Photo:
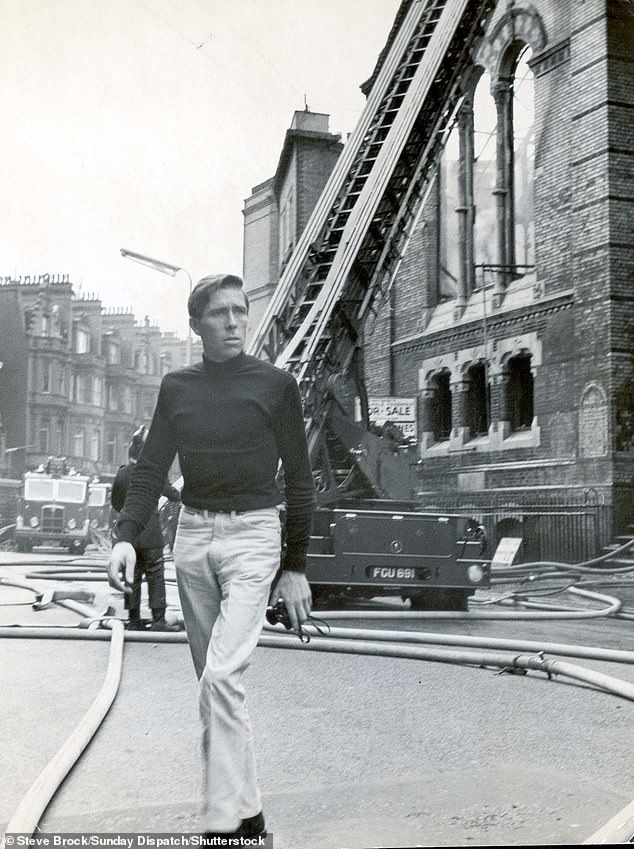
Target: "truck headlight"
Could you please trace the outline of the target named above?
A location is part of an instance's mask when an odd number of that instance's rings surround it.
[[[478,564],[473,564],[467,569],[467,574],[468,578],[471,583],[480,583],[484,576],[484,571],[482,567]]]
[[[74,518],[70,518],[67,523],[67,527],[71,530],[75,529],[77,525],[76,521]]]
[[[37,528],[39,525],[39,518],[36,516],[32,516],[29,521],[29,525],[33,528]]]

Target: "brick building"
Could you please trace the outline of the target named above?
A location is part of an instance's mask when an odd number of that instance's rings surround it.
[[[626,2],[558,0],[497,2],[462,84],[463,97],[455,125],[439,161],[434,184],[419,217],[390,294],[374,327],[366,331],[364,353],[370,394],[417,397],[421,467],[418,496],[423,506],[480,510],[497,533],[520,533],[538,556],[546,550],[539,537],[554,537],[573,512],[590,516],[591,543],[578,551],[585,552],[634,520],[634,290],[632,260],[634,121],[634,5]],[[558,549],[574,553],[574,540]]]
[[[146,318],[142,324],[137,323],[133,314],[125,310],[105,310],[97,296],[76,296],[67,275],[42,276],[0,280],[0,417],[1,423],[0,476],[19,478],[26,469],[35,468],[50,455],[64,455],[75,468],[89,474],[113,474],[125,460],[130,436],[136,427],[150,422],[162,375],[185,364],[187,344],[172,334],[164,334]]]
[[[250,300],[250,327],[252,331],[256,328],[270,297],[330,174],[342,148],[340,136],[329,132],[329,115],[304,110],[295,112],[291,125],[287,131],[275,175],[252,189],[252,193],[244,204],[244,242],[243,277]]]
[[[375,319],[362,329],[366,386],[371,396],[415,398],[420,467],[416,497],[424,508],[474,513],[486,524],[494,542],[505,534],[524,538],[524,558],[588,556],[632,521],[634,498],[634,287],[632,277],[632,213],[634,4],[626,0],[498,0],[476,38],[465,73],[460,75],[460,98],[452,127],[434,153],[433,179],[404,249],[387,297]],[[245,212],[245,278],[256,265],[272,290],[284,257],[281,235],[263,227],[256,235],[255,214],[250,232],[249,203],[262,211],[267,197],[275,224],[279,229],[280,190],[274,201],[272,180],[256,187]],[[361,87],[368,96],[403,27],[413,0],[403,0],[373,76]],[[416,112],[424,124],[425,102],[420,102]]]

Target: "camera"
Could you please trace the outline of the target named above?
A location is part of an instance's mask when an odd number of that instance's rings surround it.
[[[274,605],[268,605],[266,612],[266,620],[271,625],[275,625],[281,622],[287,630],[291,630],[292,626],[290,618],[283,599],[279,599]]]

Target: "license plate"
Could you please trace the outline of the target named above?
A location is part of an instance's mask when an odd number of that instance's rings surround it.
[[[413,567],[370,567],[368,576],[375,580],[386,581],[384,580],[392,581],[413,580],[417,578],[416,571]]]

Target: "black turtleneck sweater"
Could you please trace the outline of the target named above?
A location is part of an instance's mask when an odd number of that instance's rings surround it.
[[[286,500],[286,551],[282,568],[294,571],[304,571],[315,499],[312,475],[307,449],[301,400],[295,379],[288,372],[243,353],[231,360],[220,363],[203,358],[201,363],[168,374],[163,378],[152,423],[141,457],[134,470],[116,530],[116,539],[133,543],[155,509],[169,469],[177,452],[184,480],[181,496],[183,504],[192,508],[214,511],[243,511],[272,507]],[[284,498],[277,485],[276,480],[280,458],[284,473]]]

